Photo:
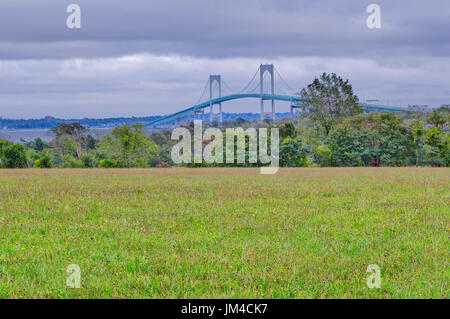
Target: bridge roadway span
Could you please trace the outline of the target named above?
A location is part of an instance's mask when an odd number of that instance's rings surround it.
[[[254,98],[261,99],[261,94],[252,94],[245,93],[241,94],[234,94],[212,99],[181,111],[164,117],[148,124],[150,125],[163,125],[182,118],[193,115],[197,111],[202,110],[213,105],[219,104],[223,102],[240,99],[249,98]],[[398,113],[405,112],[405,108],[390,106],[386,106],[373,104],[362,103],[360,104],[365,111],[374,111],[391,112]],[[297,96],[280,95],[272,94],[263,94],[262,97],[263,100],[273,100],[290,102],[291,104],[295,104],[304,103],[304,100]]]

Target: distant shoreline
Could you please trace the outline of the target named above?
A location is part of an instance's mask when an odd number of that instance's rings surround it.
[[[22,139],[28,142],[40,138],[46,142],[50,142],[54,137],[50,130],[55,127],[61,124],[73,123],[77,122],[89,129],[92,136],[97,139],[101,139],[115,128],[127,124],[131,125],[139,123],[145,125],[162,116],[155,116],[153,117],[141,117],[93,119],[57,119],[52,117],[48,117],[41,119],[19,120],[7,119],[0,119],[0,139],[6,139],[15,143],[20,143]],[[223,113],[223,120],[235,120],[238,118],[242,118],[246,120],[258,120],[261,116],[256,113]],[[43,127],[31,128],[25,126],[39,123],[42,125],[43,121],[49,127]],[[276,117],[283,117],[290,116],[290,113],[277,113]],[[157,130],[159,129],[151,129],[147,128],[148,132]],[[22,129],[16,126],[24,126]],[[107,126],[103,127],[102,123]]]
[[[48,129],[14,129],[8,130],[10,129],[4,129],[0,130],[0,139],[6,139],[14,143],[19,143],[23,140],[27,141],[27,142],[35,140],[37,138],[41,138],[45,142],[49,142],[54,139],[55,135]],[[114,127],[108,128],[90,128],[90,134],[96,138],[101,138],[112,131]]]
[[[81,125],[95,129],[109,129],[128,124],[130,125],[137,124],[141,124],[145,126],[156,120],[165,117],[163,116],[134,117],[91,119],[87,118],[79,119],[61,119],[48,116],[41,119],[12,119],[0,118],[0,133],[4,130],[12,131],[39,130],[51,129],[52,127],[56,127],[62,124],[80,123]],[[256,120],[260,119],[260,114],[256,113],[223,113],[223,120],[234,120],[238,118],[242,118],[246,120]],[[286,112],[287,113],[276,113],[276,117],[281,117],[290,116],[290,113]]]

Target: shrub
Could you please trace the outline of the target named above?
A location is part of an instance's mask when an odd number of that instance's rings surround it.
[[[53,162],[51,157],[49,153],[45,152],[44,152],[41,157],[35,161],[34,166],[36,168],[52,168],[53,166]]]
[[[171,165],[165,162],[161,161],[156,165],[156,168],[171,168]]]
[[[113,168],[117,167],[117,162],[115,160],[109,159],[104,159],[99,162],[99,168]]]
[[[86,154],[81,157],[81,161],[82,161],[85,168],[93,168],[95,165],[94,157],[90,154]]]
[[[322,167],[331,166],[332,152],[328,146],[323,144],[321,145],[319,145],[316,150],[317,156],[316,160]]]
[[[70,155],[64,155],[63,158],[62,168],[83,168],[84,166],[83,162],[77,159]]]

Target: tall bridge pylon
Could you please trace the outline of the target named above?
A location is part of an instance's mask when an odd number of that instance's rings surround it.
[[[218,98],[222,98],[222,86],[221,75],[210,75],[209,77],[209,81],[210,101],[210,122],[212,122],[213,121],[215,116],[217,117],[218,115],[219,119],[219,122],[222,122],[222,102],[218,103],[219,107],[219,111],[218,113],[214,113],[213,94],[213,89],[214,83],[218,83],[218,91],[219,95]]]
[[[272,109],[271,107],[271,112],[265,112],[264,107],[264,78],[266,71],[270,76],[270,86],[271,84],[270,90],[271,88],[270,95],[274,95],[275,84],[274,83],[274,65],[272,64],[261,64],[260,67],[260,92],[261,96],[260,100],[261,106],[261,119],[263,120],[266,114],[267,115],[271,115],[272,119],[275,119],[275,101],[273,98],[271,101]]]

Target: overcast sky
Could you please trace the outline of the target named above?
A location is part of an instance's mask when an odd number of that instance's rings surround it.
[[[278,93],[290,93],[290,88],[299,91],[323,72],[334,72],[349,79],[360,99],[380,99],[382,103],[391,105],[424,104],[436,106],[450,102],[450,0],[324,0],[320,1],[304,0],[131,0],[124,1],[98,0],[0,0],[0,116],[4,118],[39,118],[48,115],[67,118],[133,116],[168,114],[193,105],[200,97],[209,74],[221,74],[230,88],[224,87],[225,93],[240,90],[250,80],[261,63],[273,63],[289,86],[276,77]],[[225,112],[259,112],[258,100],[249,100],[224,104]],[[81,29],[68,29],[66,8],[71,2],[81,6]],[[372,2],[381,6],[381,29],[368,29],[366,8]],[[277,102],[277,112],[289,110],[287,103]]]

